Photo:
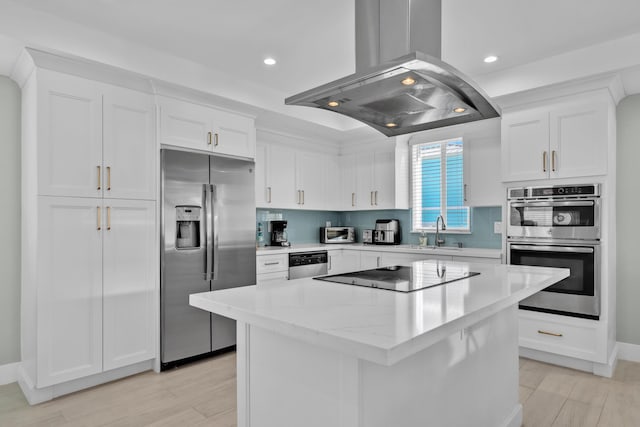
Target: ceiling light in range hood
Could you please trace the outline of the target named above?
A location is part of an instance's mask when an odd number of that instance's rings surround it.
[[[343,114],[363,122],[388,136],[393,136],[491,118],[499,117],[499,110],[481,89],[467,77],[453,67],[443,62],[439,58],[417,51],[401,56],[401,57],[372,66],[346,77],[285,99],[285,104],[315,107]],[[356,3],[356,15],[359,11],[358,4],[366,3],[366,12],[370,12],[371,4],[379,0],[363,0]],[[419,17],[413,16],[406,20],[420,23]],[[380,10],[379,23],[384,24],[384,13]],[[369,63],[383,55],[375,52],[373,59],[368,58]],[[405,46],[416,46],[410,39]],[[411,14],[411,0],[406,0]],[[424,14],[425,7],[417,10]],[[371,28],[366,28],[369,37]],[[438,42],[440,36],[438,27]],[[428,40],[433,43],[433,37]],[[439,17],[439,3],[437,12]]]

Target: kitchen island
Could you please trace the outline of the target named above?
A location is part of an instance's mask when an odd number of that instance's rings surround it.
[[[518,401],[518,339],[517,302],[568,276],[569,270],[506,265],[465,264],[480,275],[408,293],[304,279],[190,295],[190,305],[237,320],[238,425],[242,427],[329,426],[488,426],[521,426],[522,409]],[[453,270],[463,263],[445,262],[444,266]]]

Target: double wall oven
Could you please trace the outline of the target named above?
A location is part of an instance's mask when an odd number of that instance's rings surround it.
[[[520,308],[585,318],[600,319],[601,275],[600,215],[601,211],[599,184],[513,188],[508,189],[507,258],[508,264],[570,268],[569,277],[520,302]]]

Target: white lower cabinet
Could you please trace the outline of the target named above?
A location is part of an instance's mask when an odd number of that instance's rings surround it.
[[[328,274],[337,274],[356,271],[360,270],[360,251],[354,250],[340,249],[338,250],[333,250],[328,252]]]
[[[280,254],[258,255],[256,257],[256,284],[262,284],[282,280],[288,280],[288,253]]]
[[[155,250],[155,202],[128,200],[104,200],[107,211],[108,229],[103,231],[103,367],[105,371],[155,358],[155,342],[156,320],[154,309],[157,254]]]
[[[602,332],[603,325],[597,321],[523,310],[519,310],[519,345],[522,347],[554,354],[600,363],[607,363],[606,347],[599,344],[607,341],[599,338]]]
[[[40,196],[38,200],[38,273],[33,294],[37,295],[36,346],[36,387],[45,387],[80,378],[155,357],[155,303],[157,262],[154,201],[116,200]]]

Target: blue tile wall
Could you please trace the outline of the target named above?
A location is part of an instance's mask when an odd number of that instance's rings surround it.
[[[360,238],[360,229],[374,228],[376,219],[398,219],[403,232],[402,239],[402,244],[418,244],[419,233],[410,233],[411,225],[411,210],[403,210],[349,211],[345,212],[268,209],[256,209],[257,227],[259,223],[263,228],[264,240],[261,245],[268,244],[269,239],[267,229],[268,219],[283,219],[288,221],[287,228],[289,240],[292,244],[319,243],[319,228],[329,221],[334,225],[346,225],[356,227],[358,239]],[[477,207],[471,209],[471,234],[451,234],[443,233],[445,241],[445,246],[456,246],[460,242],[465,247],[500,249],[502,235],[493,233],[493,222],[501,221],[502,213],[500,205],[495,207]],[[427,233],[430,246],[435,239],[434,234]]]

